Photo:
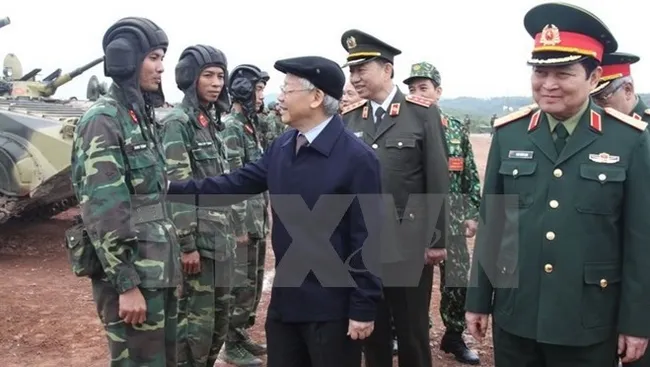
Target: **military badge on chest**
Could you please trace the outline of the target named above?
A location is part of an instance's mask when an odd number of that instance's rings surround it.
[[[200,113],[198,117],[198,120],[202,127],[207,127],[209,122],[208,118],[202,113]]]

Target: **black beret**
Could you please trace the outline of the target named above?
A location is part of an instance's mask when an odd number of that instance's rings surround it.
[[[275,62],[274,67],[277,70],[285,74],[292,74],[305,79],[309,81],[320,90],[338,100],[342,97],[345,80],[345,76],[340,66],[332,60],[317,56],[304,56],[279,60]]]

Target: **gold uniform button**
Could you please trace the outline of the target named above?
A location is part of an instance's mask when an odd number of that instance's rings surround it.
[[[606,175],[601,173],[601,174],[598,175],[598,179],[601,181],[605,181],[607,177]]]
[[[551,231],[550,231],[546,233],[546,238],[551,241],[555,239],[555,233]]]
[[[553,175],[558,178],[562,176],[563,174],[563,173],[561,169],[556,169],[553,171]]]
[[[376,144],[372,144],[372,148],[375,149],[379,148],[378,147],[378,145]]]
[[[606,288],[608,284],[607,280],[606,279],[602,279],[601,278],[600,283],[601,288]]]
[[[556,209],[554,208],[558,208],[559,204],[560,203],[556,200],[551,200],[549,203],[550,207]]]
[[[547,273],[551,273],[553,270],[553,266],[550,264],[546,264],[544,267],[545,272]]]

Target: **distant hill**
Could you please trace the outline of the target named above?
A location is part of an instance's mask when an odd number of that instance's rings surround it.
[[[472,131],[486,131],[482,127],[489,126],[491,117],[495,114],[499,117],[519,108],[533,103],[532,97],[512,96],[505,96],[503,97],[484,98],[466,97],[460,97],[449,99],[441,99],[440,106],[444,112],[461,120],[468,114],[471,121],[471,127]],[[277,99],[278,94],[270,94],[265,97],[266,104]],[[650,102],[650,93],[643,93],[639,95],[645,102]]]

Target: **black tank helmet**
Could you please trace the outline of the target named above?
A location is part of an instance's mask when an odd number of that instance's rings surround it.
[[[108,29],[104,35],[102,44],[104,52],[104,74],[112,79],[123,91],[130,108],[137,114],[145,114],[146,100],[154,107],[161,107],[164,103],[164,95],[160,84],[158,92],[142,93],[139,82],[139,73],[145,57],[153,50],[162,49],[166,52],[169,42],[165,32],[151,20],[139,17],[128,17],[119,20]]]
[[[248,64],[242,64],[233,69],[230,75],[229,82],[229,91],[232,101],[240,104],[244,111],[245,116],[251,120],[255,120],[256,116],[255,102],[256,96],[255,97],[256,84],[261,81],[263,81],[262,71],[256,66]]]
[[[217,66],[223,69],[224,73],[224,85],[216,103],[217,112],[216,116],[219,117],[222,112],[227,112],[230,104],[227,88],[228,81],[227,58],[223,52],[209,45],[195,45],[187,48],[182,52],[175,70],[175,75],[177,87],[186,94],[184,99],[197,109],[199,105],[198,97],[196,89],[197,81],[201,73],[206,67]]]

